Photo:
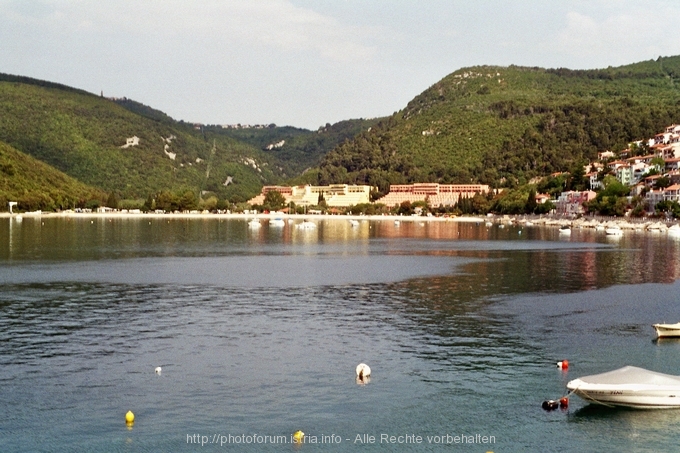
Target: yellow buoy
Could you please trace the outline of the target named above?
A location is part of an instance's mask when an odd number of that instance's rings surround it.
[[[294,442],[299,443],[301,443],[303,439],[304,435],[304,431],[303,433],[300,429],[293,434],[293,438]]]
[[[133,423],[135,418],[134,414],[132,411],[128,411],[125,416],[125,419],[127,423]]]

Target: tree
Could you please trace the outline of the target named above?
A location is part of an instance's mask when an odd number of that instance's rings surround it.
[[[198,205],[198,201],[196,196],[192,190],[186,190],[179,200],[179,210],[195,210]]]
[[[568,181],[570,190],[580,191],[585,190],[587,185],[585,175],[585,171],[584,167],[581,163],[577,163],[571,171],[570,174],[571,175]]]
[[[665,176],[660,176],[662,177],[657,178],[655,182],[655,187],[658,189],[663,189],[668,187],[672,184],[669,178]]]
[[[114,209],[118,209],[119,205],[119,199],[116,194],[115,192],[111,192],[109,195],[107,200],[105,206]]]
[[[533,187],[529,193],[527,200],[525,209],[526,213],[530,214],[535,212],[537,207],[536,196],[536,191]]]
[[[411,215],[413,212],[413,208],[410,201],[406,200],[408,201],[403,201],[400,205],[397,212],[402,215]]]
[[[282,193],[275,190],[271,190],[265,194],[263,205],[263,210],[273,211],[277,211],[283,208],[286,204],[286,200]]]
[[[656,168],[657,172],[661,172],[665,167],[665,162],[663,158],[659,156],[656,156],[650,160],[650,165]]]

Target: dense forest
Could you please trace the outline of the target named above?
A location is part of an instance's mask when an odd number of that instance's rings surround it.
[[[327,154],[319,167],[316,180],[322,184],[340,180],[356,183],[378,185],[383,192],[393,183],[428,182],[456,183],[479,182],[498,187],[516,187],[536,177],[569,170],[595,158],[598,151],[625,149],[631,141],[653,136],[668,125],[680,121],[680,90],[677,83],[680,72],[680,57],[668,57],[621,67],[587,71],[517,67],[474,67],[456,71],[413,99],[405,108]]]

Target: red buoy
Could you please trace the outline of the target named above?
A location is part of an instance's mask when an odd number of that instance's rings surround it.
[[[569,401],[567,397],[562,397],[559,401],[561,409],[562,408],[567,408],[569,403]]]
[[[569,368],[569,364],[568,360],[562,360],[564,361],[557,362],[557,367],[564,370]]]

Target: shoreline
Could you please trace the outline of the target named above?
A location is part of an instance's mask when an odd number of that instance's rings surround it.
[[[238,213],[129,213],[125,212],[87,213],[80,213],[69,211],[62,212],[47,212],[11,213],[5,212],[0,213],[0,218],[76,218],[91,219],[95,218],[110,219],[150,219],[154,218],[175,219],[244,219],[249,220],[254,218],[267,219],[294,219],[307,220],[311,219],[328,220],[362,220],[417,221],[482,222],[486,218],[480,217],[462,216],[458,217],[414,216],[384,215],[348,215],[265,213],[250,214]]]
[[[416,222],[440,222],[479,223],[505,225],[514,225],[522,227],[537,226],[563,227],[567,226],[573,229],[600,229],[615,226],[625,230],[664,232],[674,225],[680,225],[680,218],[667,221],[660,219],[595,218],[583,217],[576,219],[568,219],[553,217],[535,217],[502,215],[486,216],[454,216],[450,217],[436,216],[365,215],[309,214],[265,213],[249,214],[241,213],[210,213],[202,212],[180,213],[151,213],[107,212],[103,213],[93,212],[84,213],[71,211],[55,212],[37,212],[15,213],[4,212],[0,213],[0,219],[45,218],[94,219],[239,219],[247,220],[256,219],[267,219],[332,220],[345,221],[354,220]]]

